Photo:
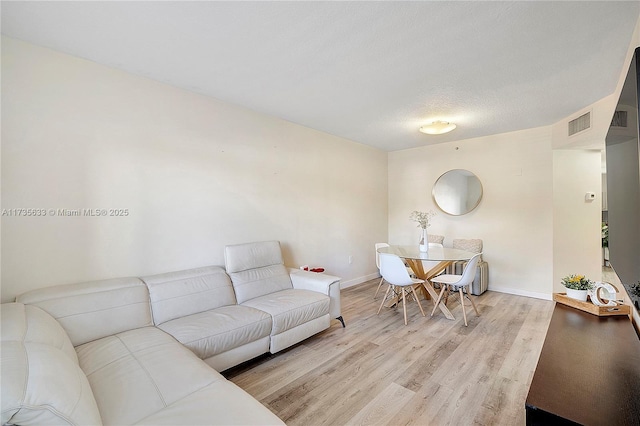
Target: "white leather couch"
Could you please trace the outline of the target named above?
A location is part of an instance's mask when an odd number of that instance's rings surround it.
[[[2,424],[240,424],[283,424],[278,418],[248,394],[222,376],[218,372],[267,352],[278,352],[328,327],[330,319],[340,316],[339,277],[284,268],[278,241],[227,246],[225,253],[227,271],[214,266],[138,278],[125,278],[44,288],[19,295],[16,303],[2,304],[2,369],[1,418]]]

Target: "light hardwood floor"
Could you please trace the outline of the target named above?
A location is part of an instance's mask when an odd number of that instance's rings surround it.
[[[480,318],[470,309],[468,327],[464,327],[461,308],[457,300],[450,300],[449,306],[456,317],[455,321],[447,320],[439,310],[430,318],[432,301],[420,300],[428,317],[422,317],[414,301],[408,304],[409,326],[404,326],[402,309],[383,308],[379,316],[375,314],[381,300],[381,294],[374,302],[373,295],[379,279],[342,290],[342,312],[348,327],[343,329],[337,320],[330,328],[278,354],[265,356],[227,371],[224,375],[259,400],[289,425],[360,425],[368,424],[393,425],[525,425],[524,403],[543,343],[553,309],[553,302],[493,292],[487,292],[475,299],[480,313]]]

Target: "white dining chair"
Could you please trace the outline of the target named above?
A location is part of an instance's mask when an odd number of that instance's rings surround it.
[[[381,248],[385,247],[389,247],[389,244],[385,243],[377,243],[375,244],[376,264],[377,267],[380,271],[380,254],[378,253],[378,249]],[[384,280],[384,277],[381,277],[380,281],[377,287],[376,291],[374,295],[374,300],[375,300]]]
[[[405,325],[407,325],[406,296],[408,292],[412,292],[414,299],[418,305],[423,316],[426,316],[420,303],[416,293],[415,288],[421,286],[425,281],[410,276],[402,260],[398,256],[390,254],[380,254],[380,267],[381,273],[385,281],[389,283],[387,290],[378,310],[377,314],[379,314],[391,290],[398,288],[400,291],[402,299]]]
[[[445,291],[449,291],[450,294],[458,293],[463,312],[465,326],[468,326],[464,300],[465,296],[471,303],[475,312],[479,317],[479,313],[473,300],[469,295],[470,291],[469,287],[472,283],[475,276],[477,265],[480,259],[481,253],[478,253],[471,258],[467,263],[463,271],[462,275],[443,274],[433,278],[429,281],[441,284],[441,289],[432,312],[431,317],[440,303],[443,303],[442,299]]]
[[[380,255],[378,251],[379,248],[389,247],[390,245],[386,243],[377,243],[375,244],[376,256],[376,265],[379,270],[380,270],[380,264],[379,255]],[[384,277],[381,277],[381,279],[377,287],[376,291],[374,295],[374,301],[384,281]],[[414,272],[410,267],[405,264],[405,267],[410,276],[414,277],[415,276]]]

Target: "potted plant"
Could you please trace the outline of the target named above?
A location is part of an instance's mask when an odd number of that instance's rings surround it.
[[[588,291],[594,287],[594,282],[588,279],[583,275],[575,275],[575,274],[563,278],[561,284],[566,287],[567,296],[581,301],[586,301],[587,299]]]
[[[418,227],[422,228],[421,238],[419,244],[419,248],[421,252],[428,252],[428,238],[427,229],[430,225],[430,219],[435,216],[435,212],[431,211],[425,212],[413,211],[410,216],[410,220],[418,222]]]

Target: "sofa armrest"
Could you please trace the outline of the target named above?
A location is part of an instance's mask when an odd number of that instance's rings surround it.
[[[314,291],[329,295],[329,290],[331,285],[339,282],[341,278],[335,276],[307,271],[293,268],[289,268],[290,277],[294,288],[299,289],[311,290]]]
[[[289,273],[294,289],[304,289],[319,292],[330,296],[330,314],[332,318],[337,318],[344,324],[341,314],[340,287],[340,282],[341,278],[327,274],[311,272],[293,268],[289,268]]]

